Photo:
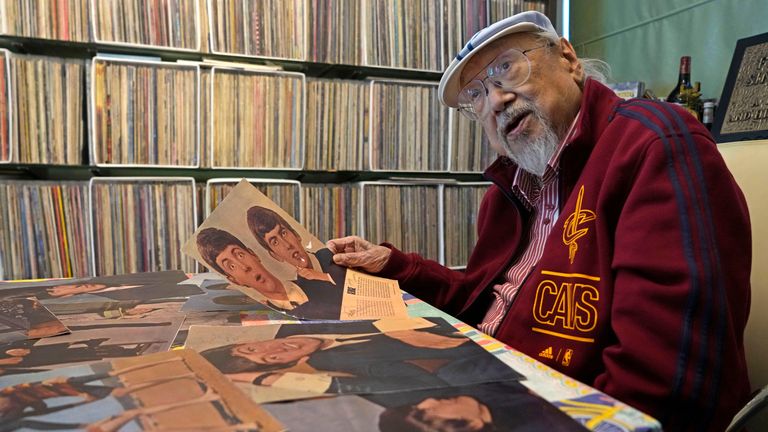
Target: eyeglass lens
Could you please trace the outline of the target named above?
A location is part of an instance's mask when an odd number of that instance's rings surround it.
[[[475,120],[485,115],[490,109],[488,98],[489,91],[486,85],[495,86],[503,90],[510,90],[525,83],[530,75],[530,63],[527,57],[520,50],[512,49],[501,55],[487,68],[487,84],[480,80],[473,80],[463,88],[459,95],[458,102],[460,111],[471,119]]]

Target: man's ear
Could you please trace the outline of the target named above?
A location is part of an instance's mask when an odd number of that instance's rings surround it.
[[[568,71],[576,82],[579,83],[583,82],[584,78],[584,72],[581,63],[576,55],[575,50],[569,41],[564,38],[560,38],[561,58],[568,63]]]

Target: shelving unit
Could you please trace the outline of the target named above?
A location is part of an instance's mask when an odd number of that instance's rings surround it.
[[[518,0],[419,0],[415,2],[368,0],[350,6],[336,0],[270,0],[266,2],[207,0],[186,1],[178,0],[66,0],[44,3],[57,10],[32,9],[28,0],[8,0],[0,5],[2,16],[27,16],[23,22],[0,23],[0,46],[4,55],[6,99],[0,98],[0,106],[9,108],[0,117],[7,120],[8,148],[1,151],[0,179],[20,187],[29,180],[60,181],[146,185],[182,177],[189,184],[187,202],[203,203],[209,186],[222,179],[247,177],[254,183],[294,184],[298,191],[292,212],[321,238],[364,233],[377,213],[363,204],[362,189],[403,176],[407,182],[429,181],[437,185],[481,181],[480,172],[492,157],[478,127],[438,104],[435,90],[443,69],[465,38],[492,19],[502,2],[514,8],[543,4],[556,14],[558,1],[523,2]],[[70,154],[65,161],[27,157],[30,149],[50,144],[19,137],[19,123],[30,124],[15,93],[38,96],[32,103],[54,109],[66,106],[57,116],[82,129],[70,127],[62,140]],[[59,90],[69,105],[47,100],[49,90],[34,91],[15,76],[14,61],[69,66],[72,75]],[[146,265],[124,262],[101,263],[108,250],[103,247],[93,259],[92,273],[159,270],[166,268],[196,269],[184,259],[144,260]],[[18,252],[0,251],[0,262],[6,278],[80,275],[66,269],[17,272],[12,269]],[[263,145],[279,140],[283,153],[268,162],[245,158],[260,133]],[[426,255],[452,264],[455,260],[444,255],[442,225],[436,220]],[[84,226],[94,246],[109,244],[105,234],[84,217]],[[409,30],[407,38],[385,41],[388,36],[405,35],[403,25],[419,16],[432,17]],[[193,228],[209,210],[207,205],[189,211]],[[416,93],[402,110],[390,102],[409,92]],[[240,147],[225,158],[221,155],[222,141]],[[38,116],[46,130],[56,131],[56,120]],[[239,15],[219,8],[226,3],[250,12]],[[277,21],[263,12],[276,9],[287,13]],[[0,241],[10,240],[14,226],[0,232]],[[161,26],[151,26],[148,12],[160,17]],[[174,236],[181,240],[193,231],[183,227]],[[374,159],[386,148],[390,160]],[[157,256],[157,249],[145,248],[147,257]],[[418,117],[412,100],[424,105]],[[395,132],[401,136],[394,141],[382,138]],[[326,217],[317,210],[338,212]],[[177,252],[176,244],[161,246]],[[268,124],[285,126],[292,124],[277,131]],[[235,26],[238,16],[249,18]],[[153,84],[149,77],[164,76]],[[264,8],[259,14],[247,8]],[[398,60],[396,52],[408,53]]]

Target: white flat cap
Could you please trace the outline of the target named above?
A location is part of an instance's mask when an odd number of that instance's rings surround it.
[[[542,33],[554,42],[560,40],[555,29],[548,18],[544,14],[534,11],[528,11],[511,16],[495,23],[477,32],[466,44],[446,69],[439,84],[438,93],[441,102],[447,106],[456,108],[458,104],[458,94],[461,89],[459,79],[463,69],[471,58],[484,47],[494,41],[509,34],[525,32]]]

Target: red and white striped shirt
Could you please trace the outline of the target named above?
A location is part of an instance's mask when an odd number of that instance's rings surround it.
[[[522,283],[540,259],[543,253],[544,245],[559,215],[558,194],[559,163],[561,154],[572,134],[579,117],[578,113],[568,132],[551,158],[543,176],[540,181],[536,176],[521,169],[517,171],[512,187],[512,192],[533,212],[533,220],[528,234],[529,241],[525,250],[506,272],[504,283],[494,285],[493,290],[494,299],[489,309],[478,327],[480,331],[490,335],[494,335],[512,303]]]

